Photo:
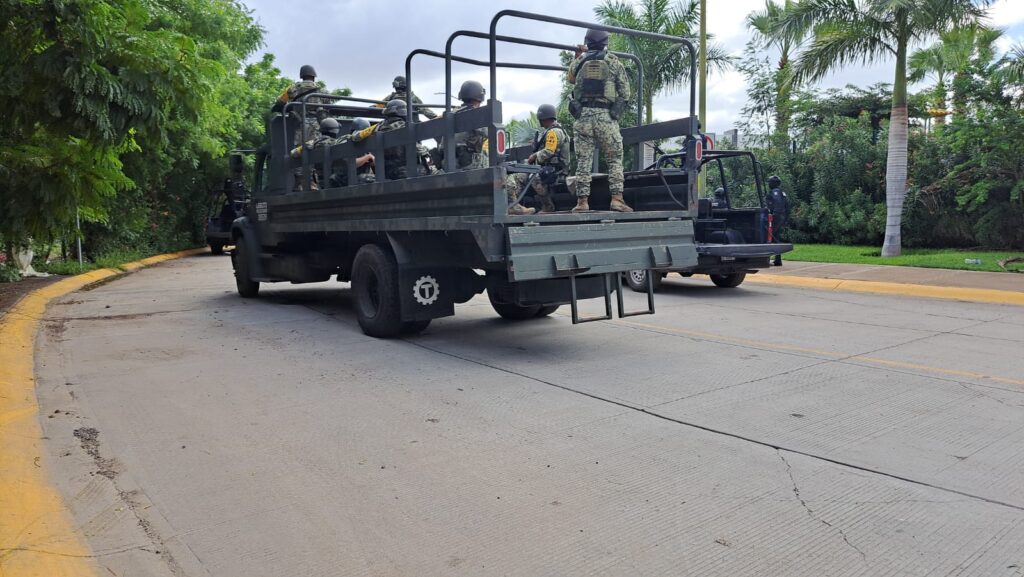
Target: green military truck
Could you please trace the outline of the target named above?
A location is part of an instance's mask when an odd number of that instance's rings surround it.
[[[433,319],[454,314],[454,307],[485,291],[496,312],[504,318],[523,320],[549,315],[562,305],[570,304],[573,323],[613,318],[613,302],[619,317],[653,312],[653,286],[649,286],[646,308],[631,312],[624,309],[620,278],[629,270],[691,267],[699,261],[694,240],[699,162],[688,162],[680,169],[632,170],[626,174],[626,198],[635,213],[610,212],[607,178],[595,176],[591,199],[592,213],[570,213],[574,199],[556,196],[557,212],[526,216],[508,216],[508,195],[504,185],[508,172],[534,172],[538,168],[519,162],[527,151],[507,148],[500,101],[495,97],[497,68],[517,68],[562,71],[562,67],[497,61],[497,44],[511,42],[562,50],[573,47],[498,35],[495,31],[500,20],[513,18],[552,23],[581,30],[590,28],[675,43],[694,61],[694,47],[685,39],[509,10],[494,15],[489,33],[460,31],[451,35],[445,53],[415,49],[405,61],[409,91],[414,85],[412,62],[416,54],[444,58],[448,77],[445,113],[435,120],[408,123],[404,129],[379,132],[360,142],[342,142],[290,157],[298,131],[306,141],[302,119],[314,113],[334,115],[345,123],[354,118],[381,119],[380,101],[315,94],[289,104],[269,120],[266,145],[256,154],[253,190],[245,214],[232,224],[232,260],[238,293],[245,298],[257,297],[262,283],[310,283],[331,280],[350,282],[355,315],[365,334],[386,338],[422,331]],[[408,175],[418,175],[416,144],[432,139],[452,145],[455,134],[481,128],[489,132],[488,166],[464,171],[455,170],[453,150],[447,151],[443,173],[388,180],[385,150],[404,146]],[[453,115],[450,106],[452,62],[482,67],[490,74],[489,100],[478,108]],[[623,142],[629,147],[654,139],[684,137],[688,147],[696,147],[699,136],[694,108],[695,67],[691,66],[690,117],[623,129]],[[355,159],[368,152],[375,153],[376,182],[327,187],[328,176],[344,165],[349,175],[356,174]],[[451,55],[452,41],[461,35],[489,39],[490,59],[480,60]],[[582,318],[577,301],[603,297],[604,315]],[[311,103],[311,97],[330,97],[334,104]],[[296,171],[305,187],[295,191]],[[636,60],[637,78],[642,79],[641,64]],[[318,173],[321,186],[311,190]],[[415,118],[410,101],[407,119]]]
[[[792,250],[792,244],[779,242],[773,233],[771,216],[766,204],[767,192],[761,166],[752,152],[735,150],[702,151],[700,162],[707,184],[705,197],[699,199],[694,233],[698,262],[693,266],[659,268],[654,270],[634,269],[626,277],[627,284],[635,291],[646,292],[651,284],[656,291],[668,273],[677,273],[684,277],[700,274],[707,275],[717,287],[732,288],[739,286],[747,275],[770,267],[772,257]],[[686,163],[686,152],[659,155],[652,167],[668,172],[682,170]]]

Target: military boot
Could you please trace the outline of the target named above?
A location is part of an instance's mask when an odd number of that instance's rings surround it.
[[[626,213],[633,212],[633,209],[631,208],[624,202],[623,196],[620,192],[619,194],[611,194],[610,210],[613,211],[622,212]]]
[[[537,194],[538,198],[540,199],[542,204],[539,213],[545,213],[556,212],[556,208],[553,201],[549,195],[541,195]]]
[[[577,204],[572,210],[573,213],[588,212],[590,211],[589,202],[589,196],[578,196]]]
[[[535,213],[537,209],[525,207],[519,203],[517,203],[508,208],[508,215],[531,215]]]

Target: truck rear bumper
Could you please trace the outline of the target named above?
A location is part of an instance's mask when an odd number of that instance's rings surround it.
[[[696,248],[697,253],[702,257],[706,256],[713,257],[738,259],[743,258],[764,258],[791,251],[793,248],[792,244],[784,243],[768,243],[764,244],[698,244]]]
[[[609,221],[587,224],[520,226],[508,227],[508,275],[510,281],[520,281],[628,271],[635,269],[677,269],[697,266],[697,249],[693,241],[693,222],[688,220],[634,221]]]

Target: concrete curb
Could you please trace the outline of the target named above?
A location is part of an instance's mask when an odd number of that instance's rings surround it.
[[[746,281],[751,282],[821,290],[895,295],[998,304],[1024,306],[1024,293],[1004,290],[941,286],[877,281],[853,280],[829,278],[759,274],[747,276]]]
[[[40,576],[53,577],[67,576],[90,577],[98,575],[89,547],[77,530],[71,514],[43,466],[42,431],[38,418],[39,407],[36,399],[34,372],[34,341],[48,302],[81,289],[165,261],[207,252],[206,247],[154,256],[124,265],[122,269],[99,269],[71,277],[33,291],[17,302],[0,320],[0,461],[3,465],[0,469],[0,572],[6,577]]]

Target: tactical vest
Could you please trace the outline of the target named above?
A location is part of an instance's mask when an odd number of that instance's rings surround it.
[[[538,152],[545,147],[549,133],[557,129],[561,129],[565,138],[561,138],[557,145],[555,155],[548,160],[544,165],[551,165],[559,168],[560,170],[566,167],[569,161],[569,144],[567,136],[562,126],[557,124],[544,130],[544,132],[538,132],[535,138],[533,152]]]
[[[592,57],[584,57],[583,61],[578,66],[575,74],[576,82],[575,96],[586,105],[592,103],[610,104],[617,100],[617,92],[613,73],[606,57],[608,53],[602,52]]]

